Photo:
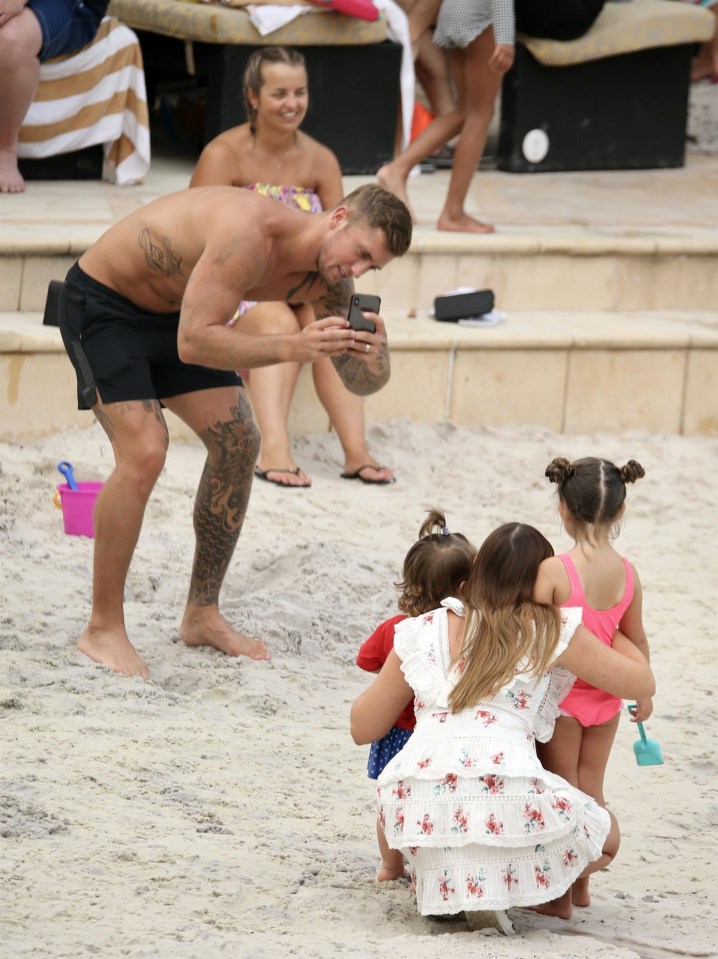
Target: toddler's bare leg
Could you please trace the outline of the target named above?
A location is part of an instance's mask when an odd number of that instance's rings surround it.
[[[383,830],[377,818],[377,835],[381,855],[382,863],[377,876],[378,882],[396,880],[408,877],[405,867],[403,855],[400,850],[394,850],[389,847]]]

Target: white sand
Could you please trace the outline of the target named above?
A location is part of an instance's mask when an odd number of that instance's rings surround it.
[[[111,451],[98,426],[19,446],[0,446],[0,543],[2,583],[0,705],[2,735],[0,949],[3,958],[174,957],[323,957],[420,959],[477,957],[653,957],[714,955],[716,866],[715,752],[717,440],[640,434],[565,438],[540,429],[480,430],[400,422],[371,430],[371,447],[397,470],[399,482],[385,489],[341,481],[337,439],[327,434],[298,440],[297,459],[315,479],[312,491],[284,491],[256,482],[245,528],[224,588],[224,609],[238,626],[267,640],[274,657],[270,664],[228,659],[212,650],[186,649],[176,635],[192,557],[191,506],[203,459],[200,447],[175,441],[150,506],[127,586],[128,631],[152,671],[149,685],[112,674],[76,653],[74,643],[88,613],[92,542],[63,534],[61,515],[52,504],[58,459],[72,460],[78,479],[101,479],[110,471]],[[365,776],[366,748],[354,746],[348,734],[348,706],[369,679],[353,665],[357,647],[381,620],[395,611],[392,583],[430,504],[446,509],[451,527],[479,542],[495,525],[512,518],[532,522],[565,548],[544,466],[555,454],[641,460],[647,477],[629,491],[628,514],[618,547],[636,563],[645,588],[645,616],[659,688],[648,734],[664,748],[665,766],[637,767],[632,749],[636,728],[622,722],[608,772],[606,792],[623,828],[623,846],[612,868],[593,879],[594,904],[567,923],[514,911],[520,935],[512,940],[468,932],[463,920],[422,920],[404,883],[377,884],[372,785]]]

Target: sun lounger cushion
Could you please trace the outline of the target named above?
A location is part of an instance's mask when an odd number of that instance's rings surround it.
[[[715,29],[715,18],[707,9],[674,0],[629,0],[629,2],[607,2],[590,30],[582,37],[572,41],[558,41],[533,38],[519,33],[518,39],[543,66],[566,66],[652,48],[690,43],[699,43],[710,39]]]
[[[387,23],[383,16],[372,22],[329,10],[325,10],[315,4],[308,4],[308,13],[263,37],[251,23],[247,11],[238,7],[218,3],[190,2],[183,0],[111,0],[109,12],[133,28],[185,40],[219,44],[252,45],[280,44],[294,46],[307,46],[363,45],[383,42],[387,37]]]

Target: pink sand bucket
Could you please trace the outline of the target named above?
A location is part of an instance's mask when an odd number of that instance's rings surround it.
[[[55,496],[55,504],[62,509],[64,528],[65,534],[83,536],[94,539],[94,529],[93,514],[95,502],[98,494],[104,484],[100,482],[76,482],[78,489],[71,489],[68,484],[59,484]]]

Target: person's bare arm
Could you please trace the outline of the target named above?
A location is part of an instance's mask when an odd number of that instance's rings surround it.
[[[642,586],[635,568],[633,568],[634,588],[634,593],[632,601],[621,620],[619,627],[620,631],[639,649],[646,659],[650,662],[650,650],[642,619]],[[651,697],[636,699],[636,710],[632,713],[631,722],[647,721],[653,711],[653,703]]]
[[[353,331],[339,325],[334,317],[309,325],[296,334],[262,335],[245,333],[236,326],[226,326],[246,292],[263,276],[267,257],[266,242],[259,230],[245,230],[240,240],[232,230],[221,231],[215,226],[212,243],[208,245],[191,273],[182,302],[178,332],[178,350],[181,361],[222,370],[250,369],[288,361],[311,363],[325,356],[333,356],[347,349],[355,337]]]
[[[406,681],[400,667],[400,660],[396,652],[392,650],[380,672],[372,683],[355,701],[351,708],[350,721],[350,731],[355,744],[365,744],[370,743],[384,736],[392,727],[403,710],[413,698],[413,690]]]
[[[550,557],[540,563],[537,576],[533,591],[533,601],[544,605],[551,605],[556,602],[554,596],[555,588],[552,563],[555,561],[555,557]]]
[[[194,187],[217,185],[225,185],[230,186],[234,185],[234,156],[228,145],[218,140],[212,140],[203,150],[191,178],[189,186]]]
[[[317,152],[316,160],[317,166],[317,192],[323,209],[328,210],[339,204],[344,196],[340,165],[336,157],[328,148],[320,147]]]
[[[390,378],[390,361],[386,330],[380,315],[367,312],[366,314],[376,325],[375,332],[362,331],[356,332],[354,341],[345,352],[332,356],[332,361],[341,379],[349,391],[361,396],[371,394],[382,388]],[[353,280],[347,279],[341,283],[334,285],[320,299],[312,304],[318,320],[333,317],[347,318],[353,287]]]
[[[577,629],[565,651],[557,658],[556,662],[587,683],[621,698],[631,698],[638,699],[650,697],[655,693],[655,681],[649,664],[637,647],[620,632],[616,633],[611,647],[605,645],[581,624]]]

